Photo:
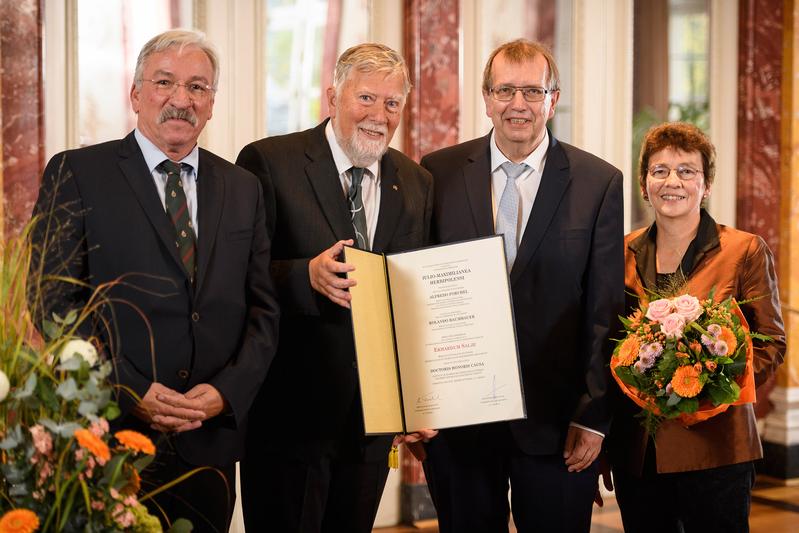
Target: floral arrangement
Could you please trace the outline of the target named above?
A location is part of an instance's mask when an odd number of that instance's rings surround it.
[[[618,342],[611,359],[612,374],[624,393],[643,409],[641,415],[644,426],[654,435],[660,422],[667,419],[678,419],[683,425],[690,426],[723,412],[731,405],[750,403],[756,399],[752,363],[753,352],[752,339],[769,340],[767,336],[751,332],[736,302],[730,298],[716,304],[712,295],[701,301],[688,293],[672,298],[659,298],[648,303],[644,302],[628,317],[621,317],[626,335]]]
[[[54,316],[43,323],[41,337],[34,328],[28,310],[29,290],[35,290],[36,284],[28,281],[32,249],[29,224],[19,237],[7,240],[0,249],[0,474],[0,533],[30,533],[36,531],[76,532],[81,531],[160,532],[162,528],[158,518],[149,514],[142,502],[161,490],[140,496],[140,473],[153,459],[156,449],[149,438],[137,432],[125,430],[109,432],[109,422],[120,414],[108,379],[113,369],[111,362],[102,360],[93,343],[79,337],[80,325],[103,300],[98,290],[84,309],[69,311],[65,317]],[[191,531],[191,524],[184,520],[177,520],[170,531]]]

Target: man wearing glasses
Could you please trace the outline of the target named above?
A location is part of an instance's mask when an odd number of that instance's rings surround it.
[[[34,257],[32,271],[78,279],[86,285],[56,282],[43,285],[40,300],[31,303],[39,319],[85,306],[96,287],[111,283],[107,304],[77,333],[99,339],[107,355],[113,358],[123,414],[118,426],[147,432],[155,439],[159,451],[152,465],[143,472],[143,487],[149,491],[198,467],[211,466],[147,502],[156,516],[190,518],[196,531],[227,531],[234,504],[235,462],[241,456],[247,412],[275,353],[277,306],[269,271],[270,241],[266,233],[262,189],[256,176],[198,147],[197,140],[212,112],[219,74],[218,57],[202,34],[174,29],[152,38],[140,52],[130,93],[131,106],[138,116],[136,129],[125,138],[56,155],[47,165],[34,213],[44,220],[35,227],[34,242],[45,252]]]
[[[559,94],[558,70],[549,50],[536,42],[518,40],[501,45],[491,54],[484,71],[483,98],[494,127],[489,135],[426,155],[421,164],[434,175],[433,240],[443,243],[503,233],[512,293],[527,412],[527,419],[443,431],[426,446],[425,469],[442,532],[485,531],[499,532],[508,530],[510,483],[513,517],[518,531],[589,531],[593,496],[597,489],[596,459],[610,424],[607,392],[610,377],[607,368],[612,349],[608,339],[616,333],[624,297],[622,175],[619,170],[592,155],[557,140],[545,125],[553,117]]]

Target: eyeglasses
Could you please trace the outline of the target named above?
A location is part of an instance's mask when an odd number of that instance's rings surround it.
[[[689,181],[694,179],[698,175],[703,174],[703,171],[691,167],[687,165],[679,165],[673,169],[666,165],[654,165],[648,169],[649,175],[653,178],[659,180],[664,180],[668,178],[672,171],[674,171],[679,179],[683,181]]]
[[[167,79],[143,79],[139,81],[145,81],[153,84],[157,94],[161,96],[171,96],[176,92],[178,87],[183,87],[189,94],[192,100],[197,101],[202,101],[209,97],[215,90],[212,86],[197,82],[191,82],[185,83],[177,82]]]
[[[496,100],[505,102],[510,101],[514,98],[517,91],[521,91],[524,100],[531,103],[543,101],[547,95],[556,91],[555,89],[546,89],[542,87],[519,87],[507,85],[499,85],[488,90]]]

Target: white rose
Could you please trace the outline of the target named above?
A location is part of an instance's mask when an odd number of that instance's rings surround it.
[[[8,378],[6,374],[0,369],[0,402],[2,402],[7,396],[10,389],[10,383]]]
[[[67,342],[63,347],[59,355],[59,359],[62,363],[69,360],[76,355],[80,356],[84,360],[92,367],[98,362],[98,355],[95,347],[90,343],[82,339],[74,339]]]

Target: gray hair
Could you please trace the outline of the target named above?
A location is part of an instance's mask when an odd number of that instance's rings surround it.
[[[403,96],[407,96],[411,88],[411,84],[407,66],[401,55],[387,46],[377,43],[365,43],[348,48],[339,58],[335,67],[333,85],[335,92],[339,94],[341,87],[348,78],[353,69],[362,73],[371,73],[375,72],[384,73],[388,76],[394,74],[401,75],[403,80]]]
[[[146,43],[139,53],[135,69],[134,80],[137,88],[141,88],[144,64],[151,55],[162,52],[176,46],[181,53],[186,47],[195,46],[205,53],[211,63],[213,71],[213,79],[212,88],[217,88],[219,77],[219,61],[217,53],[214,47],[206,38],[204,33],[192,30],[178,29],[172,29],[155,36]]]

